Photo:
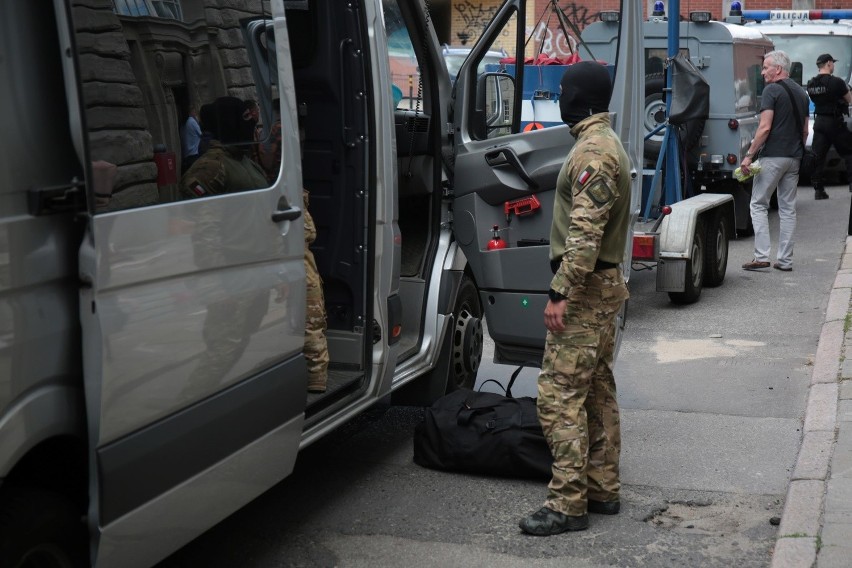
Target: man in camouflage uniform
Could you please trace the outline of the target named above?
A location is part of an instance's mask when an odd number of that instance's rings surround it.
[[[233,97],[221,97],[213,103],[205,124],[205,129],[210,131],[213,137],[208,150],[193,163],[191,167],[181,179],[180,194],[182,198],[189,199],[237,192],[265,187],[269,186],[264,170],[250,159],[250,144],[253,140],[255,121],[240,99]]]
[[[613,374],[616,316],[629,294],[619,265],[623,260],[629,223],[630,163],[621,143],[611,128],[608,110],[611,93],[611,81],[607,69],[595,62],[582,62],[569,66],[561,82],[560,111],[576,142],[558,175],[551,233],[551,265],[555,274],[551,282],[544,320],[548,331],[538,387],[538,415],[555,461],[544,507],[520,521],[519,526],[525,533],[544,536],[588,528],[588,513],[615,514],[619,512],[619,465],[620,443],[619,411]]]

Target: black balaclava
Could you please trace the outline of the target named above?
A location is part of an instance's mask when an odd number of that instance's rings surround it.
[[[244,101],[235,97],[219,97],[213,104],[214,124],[209,128],[215,138],[225,145],[243,145],[252,143],[256,122],[247,110]],[[202,124],[205,118],[202,117]]]
[[[569,65],[563,76],[561,82],[561,93],[559,101],[561,117],[564,122],[572,127],[582,120],[596,113],[608,112],[612,89],[612,85],[609,72],[605,66],[595,62],[585,61]]]

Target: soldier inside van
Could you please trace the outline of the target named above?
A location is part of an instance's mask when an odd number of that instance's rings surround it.
[[[209,149],[197,160],[182,178],[180,186],[180,196],[185,199],[204,197],[254,189],[268,186],[264,172],[249,156],[256,123],[250,112],[246,111],[244,102],[237,97],[221,97],[212,104],[206,117],[201,117],[212,136]]]
[[[308,393],[321,393],[326,392],[329,360],[328,348],[326,335],[327,321],[322,283],[314,255],[309,247],[316,239],[317,233],[313,219],[309,212],[309,192],[303,188],[305,245],[306,303],[305,340],[304,352],[308,369]],[[270,128],[267,138],[257,145],[260,162],[266,173],[268,182],[272,185],[277,179],[281,169],[282,143],[280,109],[280,100],[276,98],[273,102],[274,121]],[[300,144],[304,145],[305,133],[299,113],[299,136]]]

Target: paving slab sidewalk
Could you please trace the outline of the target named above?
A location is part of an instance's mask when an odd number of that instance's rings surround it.
[[[852,335],[849,330],[852,319],[850,300],[852,296],[852,237],[847,237],[844,252],[832,287],[820,336],[806,406],[802,443],[788,488],[771,565],[772,568],[847,568],[852,565]]]

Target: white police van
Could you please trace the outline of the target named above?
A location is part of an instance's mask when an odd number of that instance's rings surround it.
[[[825,53],[832,54],[837,60],[834,75],[852,85],[852,10],[743,10],[743,17],[750,20],[745,27],[759,31],[771,39],[777,49],[786,52],[792,60],[791,78],[805,87],[810,79],[818,73],[816,62],[818,56]],[[846,164],[832,145],[828,153],[825,164],[825,174],[839,183],[846,183]],[[813,142],[813,115],[809,124],[808,147]],[[847,126],[852,130],[852,117],[846,115]]]
[[[522,0],[507,0],[496,12],[452,84],[441,54],[448,24],[416,3],[399,0],[159,0],[57,0],[0,3],[0,141],[0,555],[0,565],[131,567],[153,565],[290,474],[298,451],[383,398],[427,402],[449,389],[472,385],[481,356],[484,314],[500,361],[524,361],[540,355],[543,344],[542,314],[550,278],[547,243],[555,180],[573,140],[564,126],[524,134],[520,111],[523,65],[513,75],[477,72],[483,58],[494,49],[523,57],[527,8]],[[263,188],[189,200],[179,198],[180,128],[188,112],[226,95],[260,103],[264,145],[276,110],[282,118],[281,168]],[[307,188],[319,235],[312,248],[323,280],[331,364],[327,393],[307,395],[303,345],[305,310],[302,188]],[[640,3],[623,3],[620,66],[615,70],[614,125],[636,165],[641,160],[640,102],[630,95],[643,76],[642,62],[629,57],[639,49]],[[410,104],[394,107],[392,68],[409,64],[417,73]],[[505,250],[488,251],[491,226],[512,222]],[[595,14],[611,2],[589,1],[583,8]],[[230,141],[251,153],[256,139]],[[391,54],[390,36],[404,49]]]

